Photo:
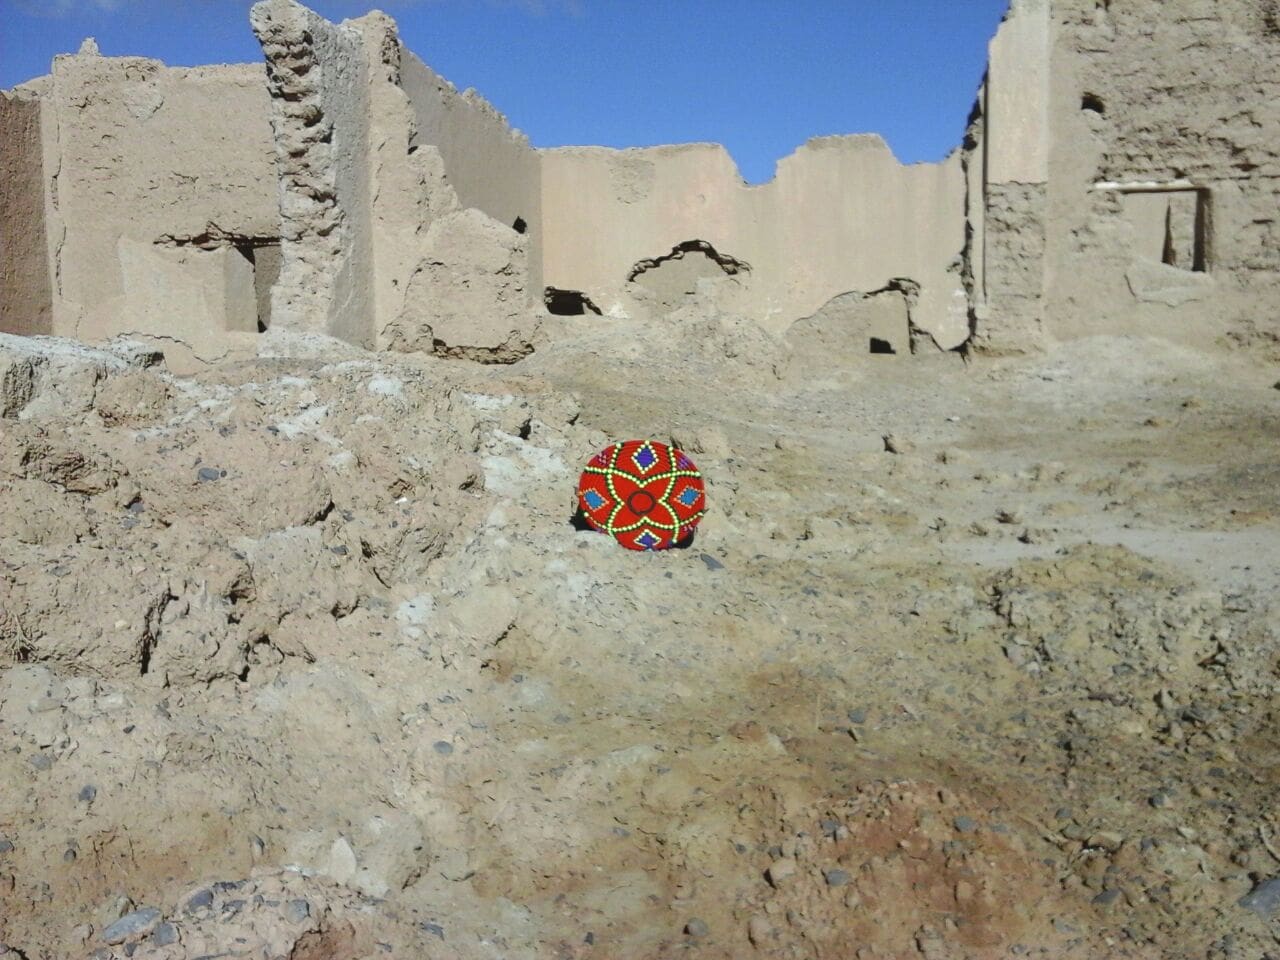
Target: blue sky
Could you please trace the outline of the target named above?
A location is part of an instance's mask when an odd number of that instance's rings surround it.
[[[693,141],[723,142],[750,183],[770,179],[776,161],[813,135],[880,132],[903,162],[939,160],[958,143],[985,64],[986,46],[1009,0],[460,0],[314,0],[308,5],[336,21],[380,7],[396,18],[408,47],[461,89],[473,85],[540,147],[589,143],[619,147]],[[173,65],[257,61],[262,57],[246,21],[250,0],[0,0],[0,89],[48,72],[54,54],[74,51],[85,36],[94,35],[106,55],[146,55]]]

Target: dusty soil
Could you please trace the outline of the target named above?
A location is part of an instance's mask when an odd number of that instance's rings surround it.
[[[684,312],[640,326],[610,317],[559,318],[532,355],[511,366],[364,353],[327,341],[264,339],[260,358],[178,379],[140,348],[3,339],[5,419],[0,419],[0,945],[0,957],[528,957],[1256,957],[1280,954],[1280,713],[1280,394],[1277,370],[1236,355],[1196,355],[1157,341],[1093,338],[1026,359],[961,361],[956,355],[823,358],[728,319]],[[637,555],[571,523],[577,472],[596,448],[630,436],[677,440],[706,474],[710,512],[688,548]]]

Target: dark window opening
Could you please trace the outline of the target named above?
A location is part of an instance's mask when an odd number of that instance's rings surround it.
[[[544,302],[549,313],[564,316],[575,316],[584,315],[589,312],[600,316],[602,312],[583,292],[575,290],[565,290],[552,287],[547,287],[544,292]]]
[[[512,227],[517,233],[522,234],[526,233],[527,227],[526,221],[518,215],[512,225]]]
[[[884,339],[876,337],[871,337],[869,344],[869,352],[872,354],[895,354],[896,352],[890,342]]]
[[[1103,115],[1105,114],[1105,105],[1102,99],[1095,94],[1087,92],[1083,94],[1081,101],[1081,109]]]

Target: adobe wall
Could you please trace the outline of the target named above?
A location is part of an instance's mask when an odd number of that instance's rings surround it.
[[[546,286],[582,291],[604,310],[626,298],[628,277],[638,262],[665,255],[684,242],[700,240],[749,267],[737,274],[742,289],[731,306],[778,333],[843,293],[877,291],[897,277],[920,285],[911,321],[944,349],[956,347],[968,337],[967,306],[959,268],[965,237],[963,172],[958,154],[939,164],[901,165],[878,135],[813,139],[779,163],[775,178],[765,185],[746,186],[729,154],[718,144],[694,144],[623,150],[589,147],[542,150],[543,269]]]
[[[393,19],[377,12],[335,25],[292,0],[262,0],[251,9],[250,21],[266,56],[280,185],[283,257],[280,277],[273,290],[273,321],[284,328],[327,333],[366,347],[416,350],[505,362],[528,353],[533,292],[527,278],[538,273],[538,258],[529,256],[540,218],[537,156],[497,112],[473,94],[460,95],[402,47]]]
[[[51,333],[53,328],[53,305],[46,223],[41,126],[42,102],[35,94],[19,92],[11,94],[0,92],[0,167],[0,331],[27,335]]]
[[[453,85],[430,69],[414,54],[404,49],[401,62],[400,84],[411,105],[414,126],[410,145],[412,150],[428,144],[439,150],[449,183],[462,206],[475,208],[510,228],[520,220],[529,239],[530,287],[541,290],[542,240],[543,230],[540,158],[524,136],[510,127],[505,117],[472,89],[459,93]]]
[[[44,106],[49,118],[46,169],[50,186],[50,231],[54,239],[55,333],[87,339],[134,331],[200,343],[220,330],[255,331],[257,308],[228,317],[202,294],[203,281],[189,288],[145,282],[149,272],[165,274],[173,263],[198,261],[206,254],[225,263],[203,265],[198,272],[223,275],[237,271],[226,264],[231,256],[245,257],[233,248],[231,238],[270,243],[278,236],[278,215],[263,70],[255,65],[169,69],[157,61],[140,58],[105,58],[90,51],[56,58]],[[133,317],[152,315],[156,322],[144,331],[136,328]],[[169,289],[178,298],[153,304],[150,294]],[[212,233],[222,236],[206,251],[198,240]],[[236,283],[244,283],[246,272],[241,268]]]
[[[4,95],[0,123],[4,125],[0,222],[4,224],[4,307],[0,328],[9,332],[43,332],[89,340],[125,333],[152,337],[166,344],[177,362],[217,359],[258,328],[253,247],[278,242],[278,219],[263,70],[253,65],[172,69],[145,57],[103,58],[89,40],[78,54],[56,57],[50,74]]]
[[[272,316],[275,326],[296,331],[328,333],[362,346],[372,347],[374,326],[373,247],[369,158],[369,65],[363,38],[357,26],[335,25],[297,3],[264,2],[252,6],[249,21],[264,50],[274,154],[273,176],[279,179],[279,217],[282,240],[281,272],[272,292]]]
[[[986,236],[974,246],[976,343],[995,352],[1030,349],[1048,340],[1109,333],[1152,335],[1196,345],[1280,343],[1280,229],[1276,228],[1280,181],[1280,21],[1262,5],[1242,0],[1190,0],[1173,5],[1147,0],[1107,4],[1081,0],[1016,0],[991,47],[990,71],[966,159],[971,174],[985,168],[984,197],[970,204],[971,219]]]

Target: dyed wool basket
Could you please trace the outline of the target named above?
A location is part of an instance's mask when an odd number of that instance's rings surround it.
[[[590,460],[579,479],[578,498],[587,522],[595,529],[613,536],[626,548],[634,550],[657,550],[669,548],[688,537],[705,512],[705,495],[702,477],[692,460],[682,451],[655,441],[630,440],[608,446]]]

